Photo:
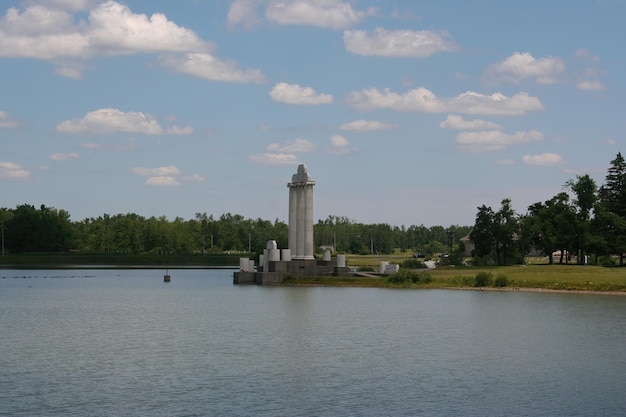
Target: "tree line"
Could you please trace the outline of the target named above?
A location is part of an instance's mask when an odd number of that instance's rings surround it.
[[[576,263],[613,264],[613,256],[619,256],[619,264],[623,266],[626,249],[626,162],[619,152],[608,168],[604,184],[599,187],[589,175],[578,175],[575,179],[567,181],[562,192],[543,202],[537,202],[529,206],[525,215],[519,215],[515,213],[508,198],[503,199],[500,208],[496,210],[484,205],[478,208],[474,225],[469,237],[474,245],[473,254],[477,263],[504,265],[524,262],[524,256],[532,251],[537,251],[546,255],[550,264],[556,262],[553,254],[557,254],[559,263],[578,262]]]
[[[0,208],[3,253],[62,252],[71,251],[94,254],[175,254],[179,255],[236,252],[255,254],[262,253],[268,240],[276,240],[279,248],[288,248],[288,225],[280,220],[249,219],[237,214],[226,213],[218,217],[204,213],[197,213],[193,219],[186,220],[180,217],[170,220],[165,217],[146,217],[133,213],[111,215],[107,214],[72,222],[68,211],[42,205],[38,208],[28,204],[22,204],[13,209]],[[330,246],[340,253],[371,254],[390,254],[397,248],[406,251],[420,252],[426,255],[450,251],[453,243],[470,232],[470,226],[430,227],[421,226],[400,227],[383,224],[364,224],[339,216],[330,216],[314,224],[315,249],[321,254],[320,246]]]

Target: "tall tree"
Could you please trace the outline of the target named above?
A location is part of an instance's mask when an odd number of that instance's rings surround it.
[[[518,222],[514,211],[511,205],[511,200],[507,198],[501,201],[501,208],[494,214],[495,238],[496,236],[495,248],[497,263],[500,265],[507,265],[513,258],[515,251],[514,241],[518,236]]]
[[[576,239],[575,243],[578,254],[578,262],[583,264],[586,257],[586,251],[591,239],[591,235],[590,223],[593,209],[597,200],[597,187],[595,182],[588,174],[581,176],[577,176],[575,181],[570,179],[566,184],[573,192],[575,196],[574,203],[577,208],[576,213],[576,221],[575,225],[576,233]]]
[[[605,184],[599,188],[599,208],[598,212],[602,213],[603,227],[605,234],[604,239],[606,243],[611,249],[613,253],[618,253],[620,258],[620,265],[624,265],[624,252],[626,249],[626,240],[623,235],[618,231],[622,228],[621,224],[626,221],[626,161],[622,155],[618,153],[615,159],[611,161],[605,180]]]
[[[496,240],[495,219],[495,214],[492,209],[493,208],[483,205],[478,208],[474,226],[470,234],[470,239],[474,245],[474,251],[473,256],[481,258],[489,258],[492,254]]]

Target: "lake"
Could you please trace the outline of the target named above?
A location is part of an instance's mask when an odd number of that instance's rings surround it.
[[[626,409],[626,297],[610,295],[442,290],[402,290],[367,288],[233,286],[231,270],[170,270],[171,283],[163,283],[164,270],[16,270],[0,269],[0,416],[582,416],[623,416]]]

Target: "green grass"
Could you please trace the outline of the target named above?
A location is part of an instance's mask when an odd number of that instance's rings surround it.
[[[551,290],[608,291],[626,292],[626,267],[611,267],[589,266],[567,264],[563,265],[557,264],[553,265],[539,264],[534,259],[535,263],[524,266],[519,265],[499,267],[443,267],[427,271],[432,279],[428,284],[423,282],[404,284],[391,284],[387,278],[346,278],[330,277],[318,278],[300,277],[290,279],[285,285],[302,285],[353,286],[401,288],[474,288],[476,274],[482,273],[490,274],[492,278],[487,288],[513,289],[524,288],[546,289]],[[392,255],[387,257],[375,256],[349,256],[348,266],[363,269],[376,269],[382,260],[392,263],[400,263],[411,256],[396,256]],[[506,286],[500,288],[495,281],[499,278],[499,284],[506,282]]]

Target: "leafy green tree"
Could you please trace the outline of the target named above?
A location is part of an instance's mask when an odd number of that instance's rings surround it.
[[[524,229],[528,237],[535,247],[544,251],[549,258],[549,263],[553,264],[553,253],[557,250],[561,249],[560,263],[567,259],[564,257],[566,252],[574,246],[576,238],[576,215],[569,201],[570,197],[567,193],[562,192],[544,203],[538,202],[528,207],[528,214],[525,218],[525,222]]]
[[[470,239],[474,245],[474,252],[472,256],[482,258],[491,258],[496,242],[495,214],[490,206],[481,205],[478,209],[474,226],[470,234]]]
[[[511,205],[511,201],[509,198],[502,200],[500,210],[494,214],[495,246],[496,257],[498,265],[507,265],[513,259],[515,251],[515,240],[518,236],[518,222],[514,211]]]
[[[590,223],[593,209],[597,200],[597,187],[595,182],[588,174],[581,176],[577,176],[575,181],[571,180],[566,183],[575,194],[574,205],[577,206],[575,227],[576,231],[576,239],[575,243],[578,254],[578,262],[583,263],[586,256],[586,252],[591,240],[591,234]]]
[[[15,207],[12,218],[6,222],[6,228],[12,232],[5,238],[7,248],[16,253],[27,252],[51,252],[66,251],[70,249],[73,242],[73,229],[68,211],[59,210],[41,205],[38,211],[34,206],[25,204]]]
[[[619,152],[615,159],[611,161],[605,179],[605,184],[600,187],[598,195],[599,199],[599,203],[596,212],[600,214],[596,226],[604,232],[603,240],[613,253],[618,253],[620,258],[620,265],[624,265],[624,254],[626,250],[626,238],[624,237],[622,223],[626,221],[626,162]]]

